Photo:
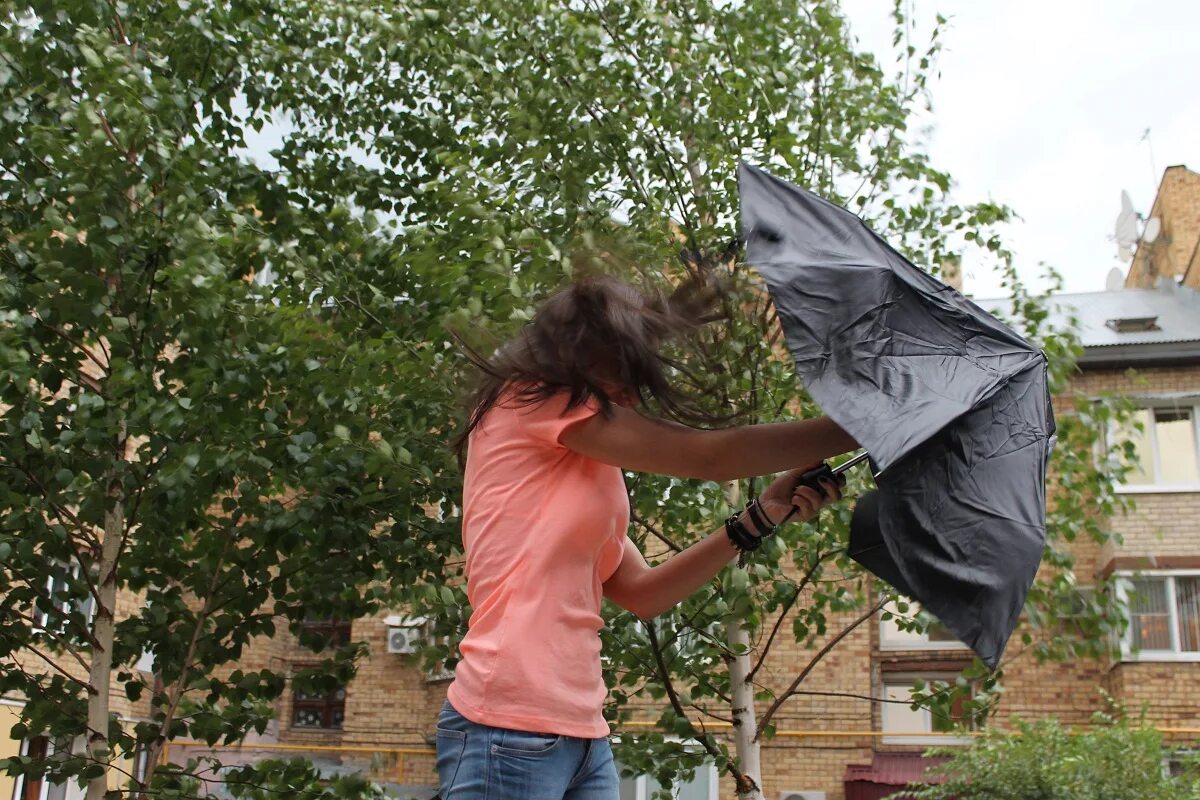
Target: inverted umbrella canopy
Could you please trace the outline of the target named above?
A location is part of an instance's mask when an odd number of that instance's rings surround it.
[[[802,383],[820,407],[867,450],[876,468],[877,496],[861,498],[852,529],[850,556],[932,613],[994,669],[1016,624],[1041,558],[1045,537],[1045,477],[1055,426],[1050,404],[1045,355],[987,312],[904,259],[852,213],[743,162],[738,169],[745,257],[766,279]]]

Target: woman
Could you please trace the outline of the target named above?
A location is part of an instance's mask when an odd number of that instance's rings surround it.
[[[618,782],[601,709],[606,695],[600,661],[601,598],[606,597],[645,620],[671,608],[707,582],[742,551],[751,549],[796,507],[794,518],[809,519],[840,496],[838,487],[827,482],[822,493],[796,485],[800,473],[827,458],[855,448],[855,441],[828,419],[702,430],[644,417],[633,408],[647,397],[679,416],[687,410],[668,382],[660,342],[701,324],[709,296],[695,283],[667,299],[647,297],[613,278],[595,276],[579,279],[547,300],[519,337],[489,360],[473,356],[484,375],[460,449],[467,444],[462,528],[469,599],[473,609],[453,683],[437,723],[437,760],[443,800],[617,800]],[[722,527],[657,567],[650,567],[626,533],[630,511],[622,469],[720,482],[778,472],[796,466]]]

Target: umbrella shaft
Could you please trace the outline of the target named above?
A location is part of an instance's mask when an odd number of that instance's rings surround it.
[[[832,469],[835,475],[839,475],[869,458],[869,454],[865,451]]]

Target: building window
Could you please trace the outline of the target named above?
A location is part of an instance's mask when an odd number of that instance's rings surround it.
[[[41,629],[61,632],[65,625],[63,618],[77,611],[89,626],[93,620],[95,608],[95,599],[88,585],[83,579],[80,564],[76,562],[68,563],[53,559],[49,564],[50,574],[46,580],[45,589],[51,603],[50,610],[42,606],[36,606],[32,615],[36,626]]]
[[[84,792],[73,779],[62,783],[54,783],[43,777],[34,778],[27,776],[21,776],[16,779],[12,797],[16,800],[82,800]],[[24,741],[21,748],[21,755],[27,757],[32,761],[45,761],[82,751],[83,741],[81,737],[77,737],[72,750],[72,741],[65,737],[52,742],[47,736],[36,736]]]
[[[345,717],[346,687],[339,687],[326,691],[311,691],[294,685],[292,701],[292,727],[335,730],[342,729]],[[326,618],[309,618],[302,623],[300,639],[302,644],[315,652],[341,647],[349,643],[352,622]],[[301,668],[308,665],[295,665]]]
[[[690,780],[677,782],[671,788],[671,800],[716,800],[719,796],[719,783],[717,769],[709,763],[697,768]],[[619,784],[619,800],[649,800],[664,787],[654,778],[646,775],[629,777],[621,777]],[[617,771],[621,775],[621,765],[617,764]]]
[[[880,622],[880,649],[885,650],[924,650],[963,649],[967,647],[933,616],[921,610],[917,603],[903,598],[895,602],[889,602],[883,607]]]
[[[14,798],[21,800],[41,800],[44,793],[43,779],[39,777],[21,776],[14,790]],[[48,757],[48,738],[44,736],[37,736],[25,741],[22,754],[34,762],[43,761]]]
[[[1196,421],[1200,415],[1200,406],[1192,404],[1180,404],[1175,406],[1143,408],[1136,413],[1134,420],[1141,428],[1131,425],[1117,432],[1119,440],[1131,446],[1137,461],[1126,461],[1132,466],[1125,480],[1125,488],[1156,487],[1194,489],[1200,486],[1200,441]]]
[[[337,730],[342,729],[345,717],[346,688],[341,687],[325,693],[315,692],[311,693],[297,687],[293,689],[292,727]]]
[[[1164,772],[1171,777],[1176,778],[1200,777],[1200,750],[1181,748],[1174,751],[1165,756],[1163,760]]]
[[[311,618],[301,623],[301,643],[307,646],[315,652],[342,647],[350,642],[352,622],[326,618]]]
[[[1169,573],[1131,575],[1122,579],[1120,586],[1129,616],[1129,626],[1123,642],[1123,653],[1135,660],[1200,660],[1200,573],[1175,572]]]
[[[958,676],[951,674],[910,674],[885,674],[882,681],[881,726],[884,744],[903,744],[925,746],[936,744],[969,743],[969,738],[963,735],[966,716],[964,709],[965,698],[960,697],[953,702],[949,717],[934,714],[927,708],[912,709],[912,696],[917,682],[926,684],[942,682],[952,685]],[[964,729],[969,730],[974,726],[966,725]]]

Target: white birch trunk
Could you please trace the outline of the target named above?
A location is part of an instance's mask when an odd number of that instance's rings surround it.
[[[753,787],[747,787],[748,791],[738,793],[739,800],[764,800],[761,784],[760,744],[755,738],[757,724],[753,685],[746,680],[750,670],[749,633],[739,620],[732,620],[729,626],[727,642],[732,650],[747,650],[732,658],[729,665],[733,719],[734,723],[735,749],[740,769],[746,777],[753,781]]]
[[[88,699],[88,733],[86,750],[93,763],[104,765],[104,771],[87,783],[86,800],[102,800],[108,789],[107,784],[112,758],[108,736],[110,709],[110,692],[115,622],[116,570],[126,522],[122,490],[118,487],[109,491],[112,504],[105,514],[102,548],[98,576],[98,592],[93,633],[95,641],[92,647],[88,682],[93,692]],[[121,431],[118,452],[124,453],[124,430]]]
[[[735,751],[740,771],[753,785],[744,784],[737,793],[739,800],[764,800],[761,784],[760,744],[755,738],[756,722],[753,685],[746,680],[751,668],[749,649],[750,640],[748,631],[739,619],[731,619],[727,630],[727,641],[731,651],[739,654],[732,657],[728,663],[731,684],[732,718],[734,722]],[[740,494],[737,482],[731,482],[725,485],[725,494],[728,502],[734,508],[740,507]]]

